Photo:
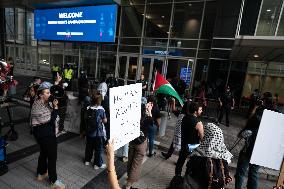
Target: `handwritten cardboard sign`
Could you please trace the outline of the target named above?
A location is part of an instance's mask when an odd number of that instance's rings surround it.
[[[110,109],[110,138],[114,138],[115,140],[114,150],[116,150],[128,143],[139,136],[140,136],[140,128],[141,108],[142,86],[141,82],[136,84],[128,85],[118,87],[110,88],[110,95],[109,99]]]
[[[250,163],[277,170],[279,170],[284,156],[284,114],[275,112],[274,111],[264,110],[260,125],[255,143],[253,151],[251,158]]]

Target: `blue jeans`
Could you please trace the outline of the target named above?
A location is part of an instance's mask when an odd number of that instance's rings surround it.
[[[241,151],[239,155],[236,172],[235,177],[235,189],[242,189],[243,180],[248,168],[249,168],[248,173],[247,189],[258,189],[258,174],[259,166],[257,165],[251,164],[249,163],[250,159],[250,156],[249,156],[242,151]]]
[[[126,144],[117,150],[117,156],[122,157],[128,157],[128,154],[129,144],[130,143]]]
[[[150,155],[153,154],[154,142],[157,131],[157,127],[154,123],[152,126],[152,124],[148,126],[148,134],[149,146],[148,144],[149,149],[149,153]]]

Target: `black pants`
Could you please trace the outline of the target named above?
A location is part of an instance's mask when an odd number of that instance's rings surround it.
[[[64,122],[65,120],[67,107],[66,106],[64,107],[60,107],[58,113],[60,119],[59,120],[59,131],[62,131],[64,128]]]
[[[85,159],[85,162],[91,162],[93,155],[94,153],[94,165],[98,165],[96,166],[101,167],[103,163],[102,154],[103,154],[104,144],[105,142],[104,137],[91,137],[87,136],[86,139]]]
[[[40,147],[40,154],[38,159],[37,174],[43,175],[44,174],[48,172],[50,182],[54,183],[57,179],[56,167],[57,155],[57,141],[55,136],[53,137],[39,137],[35,132],[34,135],[36,139],[36,140]]]
[[[167,157],[171,157],[174,151],[173,143],[172,141],[170,148],[169,148],[167,153]]]
[[[64,89],[67,91],[72,91],[72,78],[71,80],[65,79],[65,82],[69,85]]]
[[[222,122],[224,111],[226,114],[226,125],[229,126],[229,117],[231,109],[231,107],[226,105],[224,107],[223,105],[220,109],[219,118],[218,117],[218,122],[221,123],[221,120]]]
[[[176,165],[175,172],[176,175],[180,175],[181,174],[184,163],[186,160],[189,154],[189,153],[186,146],[182,146],[179,154],[178,160]]]

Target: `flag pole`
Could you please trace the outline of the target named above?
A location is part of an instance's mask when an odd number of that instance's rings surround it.
[[[154,79],[152,87],[152,91],[154,92],[156,80],[157,70],[155,69]]]

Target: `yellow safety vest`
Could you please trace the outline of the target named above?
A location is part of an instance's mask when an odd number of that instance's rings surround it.
[[[65,69],[64,72],[64,78],[70,80],[72,79],[73,71],[72,69]]]
[[[52,69],[53,72],[59,72],[59,66],[53,66]]]

